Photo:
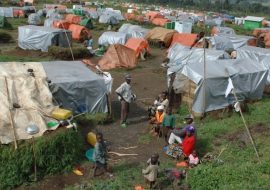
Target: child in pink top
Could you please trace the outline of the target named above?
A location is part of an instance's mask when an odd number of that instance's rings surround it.
[[[192,154],[189,155],[189,165],[190,167],[194,167],[198,165],[199,163],[199,159],[197,154],[195,150],[193,150]]]

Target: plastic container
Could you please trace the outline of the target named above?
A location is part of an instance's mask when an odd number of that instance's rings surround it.
[[[90,145],[95,146],[96,142],[97,142],[96,137],[96,136],[93,132],[89,132],[87,135],[87,141]]]
[[[92,148],[88,150],[87,151],[85,155],[89,161],[94,162],[95,162],[94,157],[93,159],[94,151],[96,149]]]
[[[58,108],[54,110],[51,115],[54,119],[61,120],[65,120],[71,117],[72,116],[72,112],[69,110]]]

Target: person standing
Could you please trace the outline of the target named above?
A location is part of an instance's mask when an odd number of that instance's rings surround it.
[[[121,127],[126,127],[126,124],[128,116],[129,111],[130,103],[136,99],[136,95],[134,94],[133,93],[131,87],[131,81],[132,77],[128,74],[126,74],[125,77],[125,82],[120,85],[121,86],[117,88],[115,92],[116,92],[121,103]]]

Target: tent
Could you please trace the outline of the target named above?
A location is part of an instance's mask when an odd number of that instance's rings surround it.
[[[226,99],[225,92],[228,86],[228,75],[231,78],[236,91],[237,96],[240,101],[247,100],[257,100],[262,98],[264,88],[266,83],[268,72],[267,68],[262,67],[258,62],[251,61],[250,59],[238,59],[240,60],[229,59],[223,60],[209,61],[206,64],[206,77],[204,80],[204,64],[201,62],[193,62],[185,65],[181,71],[182,72],[177,73],[175,80],[181,85],[174,85],[174,88],[182,87],[182,89],[177,91],[185,93],[190,90],[189,84],[186,85],[182,84],[187,81],[195,86],[189,100],[192,104],[192,111],[196,113],[201,114],[205,112],[222,109],[236,102],[232,94],[230,94]],[[204,84],[206,85],[204,89]]]
[[[149,45],[147,41],[143,39],[134,38],[130,38],[125,45],[127,47],[134,50],[136,53],[136,57],[139,57],[140,53],[145,49],[149,54],[150,50]]]
[[[102,70],[108,70],[116,68],[133,68],[136,66],[137,62],[136,54],[135,51],[125,46],[118,44],[114,45],[111,45],[108,49],[106,53],[104,55],[99,61],[98,64]]]
[[[222,34],[235,35],[235,33],[234,29],[227,27],[216,27],[216,26],[212,28],[211,33],[212,36],[218,34]]]
[[[118,32],[126,33],[128,35],[129,39],[130,37],[135,38],[144,38],[148,32],[150,30],[140,27],[142,26],[137,25],[133,25],[128,23],[123,24],[119,29]]]
[[[101,45],[106,45],[104,46],[115,44],[120,44],[124,45],[126,42],[128,38],[127,34],[122,32],[105,32],[99,37],[98,42],[98,44]]]
[[[94,27],[93,28],[93,24],[91,20],[92,19],[86,18],[84,18],[80,23],[80,25],[85,27],[89,29],[93,29]]]
[[[174,33],[172,39],[171,46],[175,44],[176,43],[178,43],[182,45],[191,47],[192,43],[193,44],[197,37],[197,34],[183,33]]]
[[[248,41],[253,39],[253,37],[247,36],[233,35],[221,34],[217,34],[217,35],[212,37],[210,40],[212,44],[212,47],[219,50],[237,49],[241,47],[246,46],[248,45]]]
[[[105,15],[101,15],[99,18],[99,23],[108,24],[114,25],[119,23],[119,22],[114,16],[110,15],[103,14]]]
[[[85,10],[85,12],[86,16],[92,19],[98,19],[99,15],[98,17],[98,14],[96,10],[89,9],[91,10]]]
[[[53,27],[54,21],[60,21],[56,19],[52,19],[48,18],[50,19],[45,19],[44,23],[44,27]]]
[[[28,18],[28,24],[31,25],[40,25],[41,24],[41,20],[40,16],[36,13],[33,13],[29,15]]]
[[[58,46],[64,47],[68,47],[69,44],[67,40],[66,33],[68,37],[70,42],[71,42],[71,32],[66,30],[53,28],[44,27],[40,26],[28,25],[26,26],[19,26],[18,29],[18,46],[23,49],[36,50],[40,50],[46,52],[48,51],[48,47],[53,45]]]
[[[155,18],[152,20],[152,24],[159,26],[160,26],[164,27],[166,23],[170,22],[170,20],[165,18]]]
[[[70,23],[75,24],[79,24],[81,21],[81,17],[73,14],[68,14],[67,16],[66,14],[65,20]]]
[[[68,30],[71,24],[72,23],[67,22],[69,21],[63,20],[56,20],[54,21],[53,22],[53,27],[55,28],[64,29]]]
[[[9,17],[13,17],[13,8],[11,7],[0,7],[0,16]]]
[[[144,37],[149,41],[156,41],[163,42],[167,48],[168,47],[169,47],[171,43],[173,35],[177,32],[176,31],[167,29],[166,28],[156,27],[154,28],[148,32],[146,36]]]
[[[50,88],[55,100],[57,101],[59,105],[63,106],[64,108],[72,110],[75,114],[85,112],[93,113],[102,112],[107,112],[107,103],[106,94],[107,90],[104,79],[100,76],[91,71],[86,65],[79,61],[55,61],[53,62],[42,62],[42,64],[49,80],[51,81]]]
[[[267,81],[267,85],[270,85],[270,50],[268,49],[256,47],[248,46],[244,46],[246,47],[242,47],[238,49],[237,50],[237,59],[248,59],[252,60],[261,64],[269,70]]]
[[[128,20],[135,20],[136,16],[134,13],[125,13],[124,16],[125,19]]]
[[[83,26],[78,25],[74,24],[72,24],[70,25],[68,30],[72,32],[72,39],[80,41],[84,41],[85,40],[90,36],[91,36],[90,31],[86,28]]]
[[[158,12],[152,11],[150,11],[146,13],[145,16],[147,19],[151,21],[156,18],[163,18],[165,17]]]
[[[46,74],[41,64],[39,63],[34,63],[4,62],[0,64],[0,86],[1,90],[0,95],[0,108],[1,112],[0,123],[0,143],[5,144],[10,143],[14,141],[12,122],[9,116],[11,110],[11,117],[13,120],[16,137],[17,140],[31,139],[32,135],[27,134],[26,127],[31,124],[36,124],[39,128],[39,132],[33,136],[37,137],[40,136],[46,131],[55,129],[57,127],[51,128],[47,128],[47,123],[54,120],[45,116],[46,115],[50,115],[52,111],[56,108],[53,103],[53,98],[48,86],[46,78]],[[28,72],[28,69],[33,69],[35,77],[31,76]],[[13,108],[14,103],[20,105],[20,108]],[[6,76],[7,83],[4,81]],[[7,89],[9,93],[9,97],[8,98]]]

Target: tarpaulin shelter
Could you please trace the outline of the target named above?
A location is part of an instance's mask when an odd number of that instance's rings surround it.
[[[57,20],[53,22],[53,27],[55,28],[64,29],[68,30],[71,24],[72,23],[67,22],[69,21],[63,20]]]
[[[175,25],[173,29],[174,29],[180,33],[190,33],[192,32],[192,28],[193,24],[194,23],[185,21],[179,22],[180,21],[176,22],[175,21]]]
[[[91,34],[89,30],[83,26],[78,25],[74,24],[72,24],[70,25],[68,30],[72,32],[72,39],[80,41],[84,41],[85,40],[90,36],[91,36]]]
[[[259,34],[266,33],[270,33],[270,28],[255,28],[253,31],[252,35],[255,37],[259,37],[261,35]]]
[[[108,70],[116,68],[133,68],[136,66],[137,62],[136,54],[135,51],[125,46],[118,44],[114,45],[111,45],[108,49],[106,53],[104,55],[99,61],[98,64],[102,70]]]
[[[237,59],[248,59],[252,60],[261,64],[265,67],[268,68],[269,71],[267,79],[267,85],[270,85],[270,50],[268,49],[256,47],[248,46],[244,46],[246,47],[242,47],[238,49],[237,50]]]
[[[231,35],[221,34],[217,34],[217,35],[212,37],[210,40],[213,48],[217,49],[218,50],[238,49],[238,48],[249,45],[248,44],[248,41],[253,39],[254,38],[249,36]]]
[[[36,13],[33,13],[29,15],[28,18],[28,24],[31,25],[40,25],[41,24],[41,20],[40,16]]]
[[[150,11],[146,13],[145,16],[147,19],[151,21],[156,18],[163,18],[165,17],[158,12],[152,11]]]
[[[93,28],[93,24],[91,20],[92,19],[86,18],[84,18],[80,23],[80,25],[85,27],[89,29],[93,29],[94,27]]]
[[[37,137],[42,135],[45,131],[54,129],[57,127],[51,128],[47,128],[47,123],[54,120],[45,116],[46,115],[50,115],[52,111],[56,108],[53,103],[53,99],[47,83],[45,71],[40,63],[30,63],[6,62],[4,63],[0,63],[0,86],[1,90],[0,95],[0,108],[1,112],[0,123],[0,144],[7,144],[17,140],[31,139],[33,135],[29,135],[26,131],[26,127],[31,124],[35,124],[39,127],[39,132],[33,136]],[[29,69],[33,69],[35,77],[31,76],[27,70]],[[13,120],[16,140],[14,139],[12,123],[11,119]],[[13,108],[13,104],[18,104],[21,108]],[[4,81],[6,76],[7,83]],[[11,111],[11,118],[9,116]]]
[[[135,38],[144,38],[148,32],[149,30],[150,29],[146,29],[138,25],[134,25],[127,23],[124,24],[120,27],[118,31],[124,33],[126,33],[128,35],[129,39],[130,37]]]
[[[170,22],[170,20],[165,18],[155,18],[151,21],[152,23],[153,24],[159,26],[163,26],[161,27],[165,26],[166,23]]]
[[[87,16],[92,19],[98,19],[99,16],[96,10],[90,9],[91,10],[86,9],[85,12],[86,16]]]
[[[211,31],[211,35],[222,34],[235,35],[235,33],[234,29],[227,27],[213,27]]]
[[[136,16],[134,13],[125,13],[124,16],[125,19],[128,20],[135,20]]]
[[[55,46],[68,47],[69,44],[66,35],[66,33],[68,37],[71,44],[71,32],[66,30],[53,28],[38,26],[30,25],[26,25],[28,26],[19,26],[18,29],[18,46],[23,49],[34,50],[40,50],[46,52],[48,51],[48,47],[53,45]]]
[[[145,21],[145,20],[144,16],[141,15],[137,15],[135,19],[137,21],[141,23],[144,23]]]
[[[81,21],[81,17],[77,15],[72,14],[68,14],[67,16],[66,14],[65,20],[69,22],[70,23],[75,24],[79,24]]]
[[[104,46],[115,44],[120,44],[124,45],[126,42],[128,38],[127,34],[122,32],[105,32],[99,37],[98,42],[98,44],[101,45],[106,45]]]
[[[25,17],[25,11],[22,9],[15,9],[14,7],[13,12],[13,17],[19,18],[17,17],[21,18]]]
[[[60,21],[57,19],[45,19],[44,23],[44,27],[53,27],[54,21]]]
[[[108,24],[114,25],[119,23],[119,22],[114,16],[110,15],[103,14],[105,15],[101,15],[99,18],[99,23]]]
[[[176,43],[178,43],[182,45],[191,47],[192,43],[193,44],[197,37],[197,34],[189,33],[174,33],[172,39],[171,46],[175,44]]]
[[[127,47],[134,50],[136,53],[136,57],[139,57],[140,53],[144,50],[146,50],[149,54],[150,50],[149,45],[147,41],[144,39],[134,38],[130,38],[125,45]]]
[[[163,42],[167,48],[168,47],[169,47],[171,43],[173,35],[177,32],[176,31],[167,29],[166,28],[156,27],[154,28],[148,32],[146,36],[144,37],[149,41],[156,41]]]
[[[11,7],[0,7],[0,16],[9,17],[13,17],[13,8]]]
[[[195,88],[193,92],[191,98],[192,102],[192,111],[199,114],[203,114],[205,112],[222,109],[236,102],[235,101],[234,97],[231,93],[226,99],[225,92],[228,86],[228,81],[229,75],[232,80],[237,96],[240,101],[247,100],[257,100],[262,98],[264,88],[266,83],[268,72],[267,68],[262,67],[258,62],[255,62],[249,59],[241,59],[237,60],[233,59],[222,60],[210,61],[206,62],[206,68],[205,79],[204,76],[204,66],[203,62],[196,62],[190,63],[185,65],[181,71],[176,76],[175,81],[178,81],[178,85],[174,84],[174,88],[178,91],[184,93],[189,85],[190,84],[185,85],[181,82],[188,81],[194,84]],[[183,88],[181,90],[176,88],[181,87]]]
[[[55,100],[64,108],[72,110],[75,114],[85,112],[93,113],[102,112],[107,112],[107,103],[106,94],[107,90],[104,79],[100,76],[90,70],[86,65],[79,61],[55,61],[53,62],[42,62],[42,64],[49,80],[51,80],[50,89],[52,93]]]

